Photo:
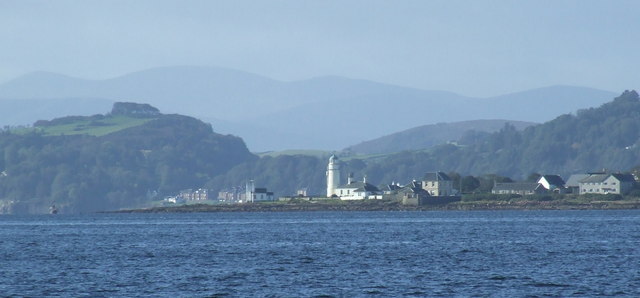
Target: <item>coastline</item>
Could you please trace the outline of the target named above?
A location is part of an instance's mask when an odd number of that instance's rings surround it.
[[[303,212],[326,211],[468,211],[481,210],[485,211],[494,210],[601,210],[640,209],[640,199],[632,200],[606,201],[598,201],[582,202],[562,200],[556,201],[491,201],[457,202],[445,204],[434,204],[418,206],[404,205],[394,201],[377,201],[369,200],[365,201],[317,202],[279,202],[232,204],[198,204],[144,208],[138,209],[129,209],[114,211],[108,211],[108,213],[183,213],[206,212]]]

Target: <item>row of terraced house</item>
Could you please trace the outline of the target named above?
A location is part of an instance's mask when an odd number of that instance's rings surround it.
[[[492,193],[497,194],[508,194],[529,195],[549,193],[556,193],[565,194],[569,193],[578,194],[627,194],[636,187],[637,179],[633,174],[617,173],[595,172],[596,173],[576,174],[571,175],[566,181],[561,177],[557,175],[542,175],[537,182],[533,183],[511,182],[513,183],[495,183]]]

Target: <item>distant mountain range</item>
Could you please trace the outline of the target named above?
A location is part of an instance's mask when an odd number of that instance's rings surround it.
[[[193,116],[212,123],[217,132],[237,134],[242,137],[252,151],[312,148],[316,149],[335,150],[410,128],[430,124],[481,119],[505,119],[535,122],[543,122],[576,110],[597,106],[614,97],[616,93],[583,87],[555,86],[488,98],[472,98],[449,92],[424,90],[332,76],[292,82],[284,82],[241,71],[210,67],[177,66],[151,69],[104,80],[86,80],[53,73],[39,72],[26,75],[0,85],[0,125],[30,124],[36,120],[76,114],[86,115],[98,113],[116,101],[129,101],[152,104],[165,113],[177,113]]]
[[[443,144],[450,141],[457,142],[467,133],[471,131],[485,133],[486,135],[500,130],[508,123],[512,125],[519,130],[537,124],[532,122],[528,122],[507,120],[473,120],[467,121],[448,123],[440,123],[421,126],[360,143],[349,147],[344,150],[360,155],[373,154],[384,154],[398,152],[408,150],[417,150],[429,148],[433,146]]]

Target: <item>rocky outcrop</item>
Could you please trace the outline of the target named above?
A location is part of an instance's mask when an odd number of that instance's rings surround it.
[[[114,104],[111,113],[113,115],[117,115],[140,116],[156,116],[161,114],[158,109],[148,104],[143,104],[127,102],[118,102]]]

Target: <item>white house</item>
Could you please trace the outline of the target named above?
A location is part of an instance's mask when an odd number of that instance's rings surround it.
[[[557,175],[543,175],[538,179],[537,183],[541,184],[546,190],[559,193],[563,193],[567,192],[566,189],[564,180],[559,176]]]
[[[270,201],[274,201],[274,192],[268,192],[266,188],[256,188],[253,179],[247,182],[245,190],[245,202],[249,202]]]
[[[583,179],[579,183],[579,194],[625,194],[632,190],[635,185],[635,180],[632,174],[593,174],[588,177]]]
[[[492,190],[492,194],[515,194],[523,196],[528,195],[542,194],[547,191],[542,184],[538,183],[525,183],[513,182],[511,183],[495,183],[495,184]]]
[[[335,191],[336,195],[342,200],[352,200],[375,199],[382,199],[382,192],[375,186],[366,182],[366,177],[361,181],[353,181],[352,175],[349,175],[348,179],[347,184],[337,187]]]

